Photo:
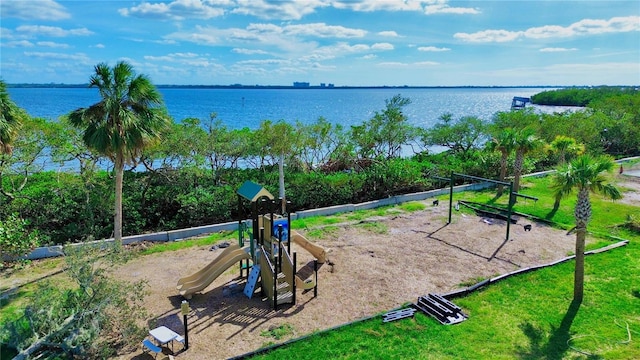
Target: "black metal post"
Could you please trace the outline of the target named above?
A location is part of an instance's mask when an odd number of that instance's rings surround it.
[[[318,268],[317,263],[318,265],[318,260],[316,259],[314,259],[314,269],[315,279],[314,294],[314,298],[317,297],[318,291],[318,276],[317,272]]]
[[[510,228],[512,213],[513,206],[515,197],[513,194],[513,182],[510,182],[509,187],[508,211],[507,221],[506,232],[506,240],[509,240],[510,236]]]
[[[452,221],[452,206],[453,194],[454,178],[454,174],[455,173],[451,172],[450,185],[449,204],[449,214],[448,223],[449,225]]]
[[[274,234],[273,235],[274,216],[273,207],[274,209],[274,202],[273,200],[269,200],[269,212],[271,224],[270,225],[269,235],[271,238]]]
[[[292,299],[293,301],[294,306],[296,302],[296,285],[297,259],[297,254],[295,251],[293,254],[293,272],[292,276],[293,280],[292,289],[293,297]]]
[[[287,220],[287,238],[288,250],[289,254],[291,251],[290,247],[291,241],[291,233],[292,229],[291,222],[291,214],[290,216],[289,205],[292,203],[289,201],[286,202]]]
[[[274,264],[273,291],[273,300],[274,310],[277,310],[278,303],[277,302],[278,295],[277,290],[278,286],[277,282],[278,266],[278,258],[274,256]]]
[[[189,312],[189,305],[187,301],[183,300],[181,304],[181,311],[183,315],[184,333],[184,338],[185,342],[184,344],[184,348],[186,351],[189,347],[188,334],[188,327],[187,316]]]

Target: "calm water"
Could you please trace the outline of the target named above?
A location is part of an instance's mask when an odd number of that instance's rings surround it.
[[[257,128],[262,120],[284,120],[288,122],[300,121],[309,124],[322,116],[331,122],[346,125],[357,125],[371,118],[376,112],[384,109],[386,100],[398,94],[411,99],[412,103],[404,109],[413,125],[431,127],[443,113],[452,113],[455,119],[464,116],[476,116],[487,121],[498,111],[509,111],[513,96],[527,97],[548,89],[534,88],[445,88],[441,89],[160,89],[170,114],[177,122],[192,116],[207,121],[211,113],[217,113],[218,118],[230,128]],[[54,120],[80,107],[86,107],[99,101],[97,90],[86,88],[8,88],[9,94],[15,103],[26,110],[30,115]]]

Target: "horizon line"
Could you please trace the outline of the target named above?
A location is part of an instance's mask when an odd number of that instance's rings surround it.
[[[638,87],[639,85],[624,85],[620,84],[612,85],[513,85],[344,85],[338,86],[330,84],[332,86],[320,85],[308,85],[304,86],[288,85],[258,85],[232,84],[224,85],[218,84],[214,85],[198,84],[159,84],[155,87],[162,88],[220,88],[243,89],[321,89],[326,90],[345,89],[368,88],[373,89],[396,88],[586,88],[609,87]],[[60,87],[89,87],[90,83],[6,83],[7,87],[22,87],[26,88],[31,87],[51,88]]]

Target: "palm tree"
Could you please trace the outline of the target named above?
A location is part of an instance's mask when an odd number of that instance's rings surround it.
[[[574,301],[582,302],[584,285],[584,262],[585,240],[587,224],[591,216],[591,206],[589,197],[590,193],[599,193],[614,200],[622,197],[617,188],[608,182],[603,173],[610,172],[614,167],[614,163],[611,158],[605,157],[594,158],[589,155],[581,155],[569,164],[561,167],[554,175],[552,188],[556,198],[562,198],[577,190],[577,201],[574,213],[576,221],[576,233],[574,287]]]
[[[497,151],[501,152],[499,181],[504,182],[506,177],[507,161],[509,156],[515,148],[515,132],[511,129],[507,128],[502,130],[495,136],[492,139],[488,144],[488,149],[491,151]],[[503,186],[499,184],[498,189],[498,196],[502,195],[503,190]]]
[[[159,138],[161,131],[168,125],[169,120],[164,111],[163,101],[160,94],[147,76],[136,74],[131,65],[125,62],[119,62],[112,68],[103,62],[95,66],[95,74],[90,77],[90,87],[96,87],[101,97],[101,101],[87,108],[79,108],[70,114],[69,119],[73,125],[84,129],[83,140],[88,147],[106,156],[114,162],[115,186],[114,238],[117,244],[121,244],[122,238],[122,191],[124,167],[125,163],[133,162],[143,149],[152,141]]]
[[[532,128],[525,128],[515,132],[514,137],[516,156],[514,163],[514,178],[513,191],[516,192],[520,189],[520,180],[523,168],[525,154],[534,150],[541,146],[542,142],[535,135],[535,130]]]
[[[27,116],[25,112],[21,109],[11,100],[7,91],[5,82],[0,79],[0,111],[1,109],[0,118],[0,155],[5,154],[12,154],[12,148],[11,144],[17,135],[18,130],[21,126],[24,119]]]
[[[553,152],[558,154],[559,158],[559,165],[563,165],[566,163],[566,159],[567,155],[579,155],[584,153],[585,148],[583,144],[579,144],[574,138],[562,135],[557,135],[554,139],[549,145],[549,149]]]

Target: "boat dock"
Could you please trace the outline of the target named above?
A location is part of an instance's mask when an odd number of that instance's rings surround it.
[[[525,108],[525,107],[527,103],[531,103],[531,99],[526,97],[518,97],[516,96],[512,98],[511,110],[517,110]]]

